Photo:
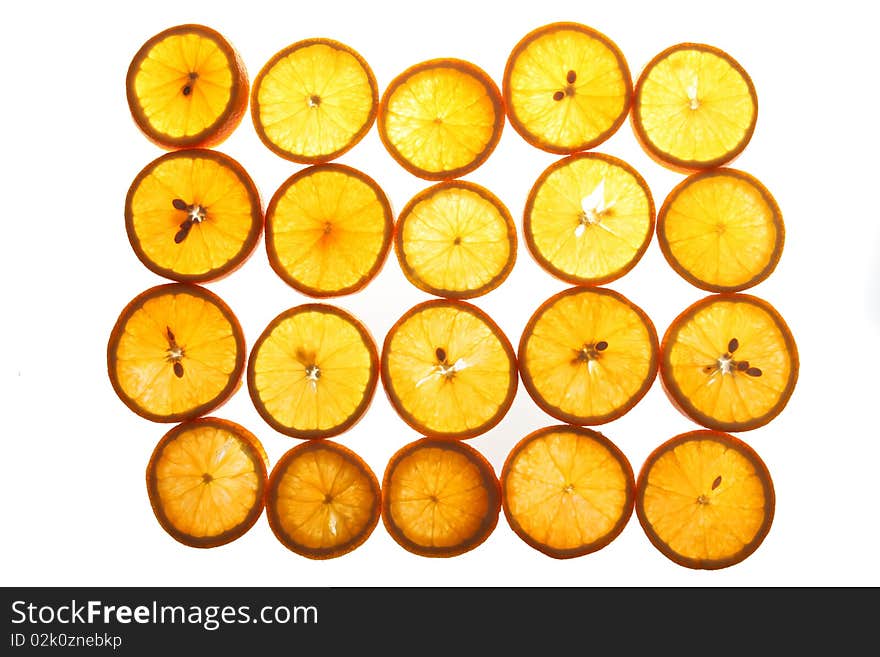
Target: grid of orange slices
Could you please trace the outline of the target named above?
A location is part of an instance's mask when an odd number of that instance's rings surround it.
[[[126,77],[127,100],[136,127],[165,152],[137,173],[125,199],[125,227],[131,247],[144,266],[167,281],[134,296],[109,332],[106,367],[114,391],[130,410],[153,423],[175,423],[153,448],[146,470],[147,494],[159,525],[179,543],[201,548],[221,546],[244,535],[263,514],[282,547],[310,559],[335,559],[354,551],[381,525],[403,549],[423,557],[453,557],[478,548],[490,537],[502,512],[512,532],[530,547],[557,560],[585,556],[611,544],[635,513],[651,545],[671,561],[691,569],[719,569],[738,564],[754,552],[770,530],[776,500],[770,469],[740,434],[767,425],[787,406],[798,377],[798,352],[791,330],[773,304],[746,291],[768,278],[780,260],[785,234],[780,208],[761,180],[729,165],[747,146],[756,127],[756,87],[740,63],[712,44],[678,43],[658,53],[634,80],[620,46],[596,29],[574,21],[537,26],[512,46],[500,84],[475,63],[453,58],[430,59],[407,67],[380,92],[374,72],[358,50],[329,38],[305,38],[277,50],[250,84],[241,56],[224,36],[201,24],[176,25],[148,39],[134,55]],[[517,259],[517,226],[504,202],[483,186],[461,179],[491,157],[507,121],[530,146],[561,157],[537,178],[522,211],[521,237],[542,271],[572,286],[537,304],[514,349],[506,334],[473,300],[504,284]],[[266,262],[283,281],[314,301],[281,310],[250,346],[232,309],[206,286],[244,265],[265,235]],[[655,235],[666,262],[688,285],[710,293],[680,312],[661,335],[640,306],[607,286],[636,267]],[[658,379],[673,406],[697,427],[661,442],[635,473],[621,447],[595,429],[630,412]],[[407,281],[432,298],[408,309],[389,309],[398,319],[378,344],[363,322],[327,299],[361,292],[382,268],[392,247]],[[400,420],[422,437],[397,445],[381,479],[355,451],[329,439],[349,431],[368,410],[380,382]],[[270,153],[303,166],[279,187],[265,208],[257,186],[237,159],[215,150],[239,124],[249,103],[253,128]],[[374,125],[394,165],[431,184],[413,197],[396,218],[381,184],[362,171],[333,161],[359,143]],[[513,445],[499,471],[467,440],[485,434],[507,415],[520,381],[535,405],[564,424],[513,431]],[[635,139],[653,161],[684,176],[657,210],[647,179],[628,162],[595,150],[628,119]],[[272,468],[259,437],[232,421],[210,416],[244,381],[266,432],[297,441]]]

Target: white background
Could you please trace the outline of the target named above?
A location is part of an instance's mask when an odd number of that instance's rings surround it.
[[[586,586],[717,586],[880,585],[877,516],[880,435],[876,423],[880,342],[880,214],[877,201],[878,100],[874,25],[857,3],[802,3],[792,12],[767,2],[510,2],[487,8],[476,2],[213,2],[75,3],[18,3],[6,7],[0,33],[3,67],[0,150],[3,230],[0,390],[3,408],[1,488],[3,533],[0,578],[3,585]],[[739,565],[715,572],[687,570],[666,559],[648,542],[634,513],[620,537],[597,553],[571,560],[552,560],[524,544],[502,517],[487,543],[455,559],[429,559],[410,554],[393,542],[381,523],[363,546],[343,557],[318,563],[290,552],[274,538],[263,515],[250,531],[232,544],[207,550],[184,547],[165,534],[151,513],[144,482],[145,466],[155,444],[170,427],[135,416],[114,394],[106,373],[106,342],[116,317],[131,297],[164,281],[144,268],[125,239],[123,197],[137,172],[162,152],[141,135],[128,114],[124,86],[127,64],[144,41],[166,27],[190,21],[220,30],[240,52],[251,78],[276,51],[300,39],[323,35],[358,49],[374,70],[381,90],[407,66],[434,57],[459,57],[479,65],[500,84],[506,58],[516,42],[531,29],[556,20],[576,20],[602,31],[621,47],[635,79],[651,56],[680,41],[704,42],[727,50],[750,73],[757,90],[760,113],[752,141],[733,165],[762,179],[782,208],[788,234],[780,264],[770,278],[750,291],[772,303],[788,321],[800,349],[801,373],[793,397],[783,413],[764,428],[740,434],[763,457],[774,479],[777,501],[775,522],[760,549]],[[232,276],[207,286],[227,301],[241,321],[249,347],[269,321],[281,311],[308,300],[272,273],[262,240],[252,258]],[[661,335],[676,314],[704,295],[669,269],[654,239],[642,261],[628,275],[609,285],[646,309]],[[556,157],[527,145],[508,124],[492,157],[466,179],[485,185],[505,202],[521,227],[523,203],[534,180]],[[597,428],[621,447],[637,473],[648,453],[664,440],[697,426],[674,410],[657,383],[625,417]],[[543,300],[566,286],[537,267],[522,242],[514,272],[500,288],[475,300],[517,344],[525,321]],[[379,345],[396,317],[427,296],[405,281],[392,251],[382,271],[362,292],[332,301],[365,321]],[[380,386],[364,419],[337,440],[359,453],[380,477],[392,452],[418,436],[395,414]],[[338,161],[363,170],[383,186],[396,212],[428,183],[410,176],[385,152],[374,126],[363,141]],[[265,204],[283,180],[303,167],[278,158],[259,142],[249,116],[219,149],[239,160],[259,185]],[[495,429],[470,441],[499,471],[510,448],[530,431],[558,422],[538,409],[520,386],[511,410]],[[646,178],[658,206],[682,176],[663,169],[640,152],[628,123],[596,150],[626,159]],[[275,432],[256,414],[244,386],[214,414],[243,424],[262,440],[272,464],[298,441]]]

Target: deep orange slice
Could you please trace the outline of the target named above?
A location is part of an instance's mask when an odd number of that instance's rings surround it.
[[[453,557],[472,550],[484,542],[496,528],[501,506],[499,482],[491,465],[477,450],[462,442],[430,438],[422,438],[403,447],[390,459],[383,477],[382,520],[391,537],[406,550],[424,557]]]
[[[372,178],[351,167],[332,163],[311,166],[296,173],[283,183],[270,200],[266,213],[266,245],[270,265],[281,278],[296,290],[313,297],[339,296],[353,293],[361,289],[375,277],[385,262],[392,240],[394,221],[390,204],[384,192]]]
[[[149,288],[129,302],[118,317],[108,340],[107,357],[109,378],[117,395],[134,413],[156,422],[177,422],[194,418],[217,408],[230,397],[240,384],[246,356],[244,336],[237,318],[222,299],[205,288],[193,284],[171,283]]]
[[[265,145],[279,156],[295,162],[311,164],[330,161],[351,149],[365,136],[375,120],[378,104],[378,86],[372,70],[360,54],[345,44],[326,38],[313,38],[296,42],[274,55],[257,74],[252,89],[251,114],[258,135]]]
[[[239,124],[247,107],[249,82],[243,62],[234,48],[221,34],[203,25],[186,24],[172,27],[152,36],[136,53],[129,66],[126,78],[126,91],[129,108],[137,126],[149,139],[161,147],[170,150],[179,148],[216,146],[226,139]]]
[[[403,420],[418,432],[436,437],[466,439],[486,432],[501,420],[512,404],[517,385],[517,366],[514,351],[506,336],[490,317],[473,305],[462,301],[436,299],[418,304],[405,313],[392,327],[386,336],[381,356],[382,381],[391,403]]]
[[[252,179],[236,160],[218,151],[206,149],[186,149],[164,154],[149,164],[137,175],[126,196],[125,217],[128,238],[139,260],[150,270],[173,281],[206,282],[218,279],[239,268],[252,253],[262,233],[263,217],[260,195]]]
[[[192,547],[208,548],[226,544],[242,536],[256,523],[264,508],[267,479],[267,457],[259,440],[242,426],[230,421],[211,417],[197,419],[180,424],[164,435],[155,448],[147,466],[146,480],[149,497],[155,516],[165,531],[178,541]]]
[[[685,567],[697,569],[720,569],[740,563],[756,551],[769,532],[775,512],[775,492],[769,471],[757,453],[743,441],[723,432],[699,430],[678,435],[656,448],[645,462],[638,477],[635,509],[641,525],[652,544],[669,559]]]
[[[569,425],[560,425],[543,428],[528,435],[517,443],[506,459],[501,476],[502,504],[507,521],[515,533],[527,544],[549,556],[561,559],[581,556],[597,551],[606,546],[622,532],[632,514],[635,483],[631,465],[621,450],[605,436],[593,430]]]
[[[500,91],[486,72],[469,62],[457,59],[432,59],[410,67],[393,79],[381,97],[377,124],[381,140],[390,154],[401,166],[414,175],[427,180],[445,180],[459,177],[476,169],[487,160],[500,139],[505,117]]]
[[[279,432],[298,438],[324,438],[346,432],[363,416],[373,397],[378,377],[378,353],[373,339],[362,323],[344,310],[325,304],[306,304],[289,309],[274,318],[255,342],[248,362],[247,381],[250,395],[256,408],[265,421]]]
[[[287,451],[273,468],[269,481],[266,506],[269,525],[278,540],[291,551],[312,559],[330,559],[349,553],[364,543],[378,524],[381,506],[379,485],[376,475],[358,455],[349,449],[330,441],[307,441]]]
[[[401,211],[396,227],[395,248],[400,267],[409,281],[422,290],[437,296],[464,299],[483,295],[496,288],[507,278],[515,262],[517,247],[516,229],[508,209],[497,197],[484,187],[470,182],[454,180],[439,183],[419,192]]]
[[[702,426],[720,431],[747,431],[766,425],[783,410],[792,394],[798,377],[799,361],[797,348],[791,332],[783,318],[771,304],[755,296],[740,293],[710,295],[696,302],[675,318],[664,335],[661,348],[660,377],[664,388],[673,404],[687,416]]]
[[[574,287],[552,296],[535,311],[522,333],[518,352],[521,378],[528,393],[543,410],[557,419],[576,425],[597,425],[617,419],[629,411],[648,391],[656,377],[659,357],[658,337],[652,322],[644,311],[622,295],[610,289]]]
[[[556,22],[534,29],[519,41],[510,54],[504,72],[502,87],[507,114],[512,126],[530,144],[552,153],[567,154],[595,147],[611,136],[625,120],[632,100],[633,86],[629,68],[619,47],[605,35],[590,27],[575,22]]]
[[[674,188],[667,197],[658,215],[657,231],[660,248],[669,265],[687,281],[699,288],[714,292],[734,292],[750,288],[766,279],[778,264],[782,252],[785,233],[782,215],[774,198],[762,183],[748,173],[729,168],[719,168],[691,175]]]

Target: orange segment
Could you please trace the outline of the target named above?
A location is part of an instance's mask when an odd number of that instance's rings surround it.
[[[661,381],[672,402],[687,416],[705,427],[722,431],[746,431],[765,425],[780,413],[787,403],[794,389],[799,369],[798,353],[792,334],[780,314],[767,301],[745,294],[719,294],[709,296],[693,304],[674,319],[663,338],[660,367]]]
[[[385,527],[396,542],[411,553],[427,557],[453,557],[474,549],[488,538],[496,527],[500,509],[500,493],[498,480],[491,465],[477,450],[461,442],[430,438],[423,438],[407,445],[394,454],[387,466],[382,483],[383,497],[382,517]]]
[[[569,283],[593,285],[606,283],[619,278],[632,269],[645,253],[654,231],[654,202],[648,185],[639,173],[624,161],[603,154],[590,153],[573,155],[558,161],[544,171],[534,185],[527,200],[524,215],[524,238],[532,254],[541,266],[555,276]]]
[[[290,285],[302,293],[316,297],[338,296],[352,293],[364,287],[378,272],[384,262],[391,244],[393,229],[393,214],[386,195],[374,180],[358,170],[340,164],[324,164],[309,167],[295,174],[282,184],[269,203],[266,214],[266,245],[270,263],[275,272]]]
[[[378,523],[380,514],[380,491],[377,477],[358,455],[346,448],[330,441],[307,441],[284,454],[273,469],[269,481],[266,505],[269,525],[280,542],[293,552],[312,559],[326,559],[338,557],[354,550],[366,541]]]
[[[683,43],[671,47],[658,54],[644,69],[636,85],[632,116],[632,123],[636,136],[648,154],[661,164],[673,169],[690,171],[715,167],[731,161],[745,148],[751,138],[757,119],[757,96],[751,79],[737,61],[720,49],[703,44]]]
[[[468,62],[456,59],[433,59],[411,67],[393,79],[382,96],[379,108],[378,127],[381,140],[394,159],[412,174],[427,180],[442,180],[456,178],[477,168],[488,158],[500,139],[505,116],[500,92],[494,82],[483,70]]]
[[[512,270],[516,255],[516,230],[511,216],[505,205],[493,194],[479,185],[462,181],[446,181],[425,189],[414,197],[401,212],[397,225],[395,247],[400,265],[408,280],[421,289],[432,294],[449,298],[471,298],[487,293],[502,283]]]
[[[768,469],[757,453],[745,443],[726,433],[700,430],[679,435],[659,446],[646,460],[639,475],[635,508],[640,522],[651,543],[668,558],[685,567],[697,569],[720,569],[742,562],[758,548],[768,533],[774,516],[775,502],[774,488]]]
[[[561,22],[545,25],[530,32],[514,47],[507,61],[502,85],[507,113],[513,127],[529,143],[548,152],[566,154],[595,147],[613,134],[625,120],[632,99],[633,87],[629,68],[619,48],[608,37],[580,23]]]
[[[594,552],[604,547],[620,534],[631,516],[634,496],[634,475],[629,462],[619,448],[603,435],[590,429],[563,425],[544,428],[529,434],[516,445],[506,459],[501,475],[502,505],[510,526],[521,539],[534,548],[554,558],[571,558]]]
[[[396,322],[386,336],[381,357],[382,380],[390,401],[405,422],[421,433],[448,438],[470,438],[485,432],[497,424],[509,409],[515,394],[517,383],[515,354],[508,340],[499,327],[481,310],[465,302],[448,300],[430,300],[414,306]]]
[[[580,425],[602,424],[618,418],[627,412],[646,394],[656,376],[659,350],[657,334],[649,317],[638,307],[621,294],[608,289],[575,287],[556,294],[542,304],[529,320],[522,335],[519,347],[520,373],[527,392],[545,412],[568,423]]]
[[[222,35],[203,25],[187,24],[169,28],[151,38],[138,50],[129,66],[126,79],[127,100],[132,115],[140,130],[153,142],[166,149],[213,146],[223,142],[240,123],[248,102],[248,78],[243,63],[234,48]]]
[[[238,388],[245,362],[245,344],[242,329],[230,308],[216,295],[204,288],[192,284],[172,283],[150,288],[133,299],[121,312],[110,335],[107,351],[108,373],[115,392],[132,411],[147,419],[158,422],[176,422],[194,418],[218,407]]]
[[[273,319],[254,344],[248,364],[247,382],[250,395],[258,412],[277,431],[298,438],[322,438],[345,432],[360,419],[371,401],[378,378],[378,354],[372,338],[366,328],[350,314],[338,308],[322,304],[306,304],[289,309]]]
[[[281,157],[300,163],[318,163],[332,160],[350,149],[362,139],[375,120],[378,102],[378,88],[374,74],[362,56],[348,46],[330,39],[315,38],[296,42],[274,55],[259,72],[253,84],[251,110],[253,122],[258,135],[265,145]]]
[[[179,281],[200,282],[212,281],[233,271],[243,263],[253,251],[262,233],[263,221],[261,201],[254,182],[237,161],[217,151],[205,149],[190,149],[168,153],[151,162],[136,177],[127,194],[125,206],[126,228],[129,240],[137,256],[146,267],[159,275]]]
[[[733,292],[751,287],[767,278],[779,262],[784,242],[784,226],[781,213],[773,197],[760,181],[744,172],[727,167],[691,175],[672,190],[660,210],[657,228],[659,244],[666,259],[676,272],[695,286],[714,292]]]
[[[267,458],[263,447],[255,436],[238,424],[216,418],[202,418],[181,424],[166,433],[157,445],[148,464],[146,475],[148,493],[154,513],[160,524],[173,538],[189,546],[207,548],[229,543],[246,533],[256,522],[263,510],[267,476]]]

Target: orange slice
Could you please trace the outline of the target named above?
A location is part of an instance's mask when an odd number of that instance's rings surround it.
[[[497,197],[482,186],[462,181],[446,181],[419,192],[404,208],[398,220],[395,238],[395,249],[401,268],[409,281],[428,293],[449,298],[471,298],[485,294],[500,285],[512,270],[516,256],[516,229],[508,209]]]
[[[211,417],[182,423],[166,433],[154,449],[146,471],[147,490],[154,513],[161,526],[175,539],[188,546],[206,548],[226,544],[242,536],[255,524],[263,510],[267,479],[267,457],[259,440],[242,426],[229,421]]]
[[[632,514],[635,483],[631,465],[619,448],[603,435],[590,429],[563,425],[543,428],[528,435],[515,446],[506,459],[501,476],[502,504],[507,521],[516,534],[527,544],[549,556],[561,559],[582,556],[604,548],[621,533]]]
[[[275,317],[255,342],[248,362],[247,381],[250,395],[257,410],[266,422],[279,432],[298,438],[322,438],[342,433],[352,427],[364,414],[373,396],[378,378],[378,356],[375,344],[367,329],[350,314],[338,308],[323,304],[305,304],[290,309]]]
[[[767,424],[782,411],[792,394],[797,380],[799,365],[797,348],[790,330],[777,310],[764,300],[745,294],[719,294],[708,296],[692,305],[675,318],[664,335],[661,350],[660,373],[663,386],[674,405],[687,416],[707,428],[722,431],[748,431]]]
[[[233,47],[221,34],[203,25],[186,24],[169,28],[152,37],[138,50],[130,64],[126,78],[126,91],[129,108],[137,126],[151,141],[168,150],[189,147],[212,147],[225,140],[239,124],[247,107],[249,82],[243,62]]]
[[[746,173],[728,167],[692,174],[671,191],[660,210],[657,227],[658,239],[663,255],[675,271],[692,284],[707,291],[720,292],[739,291],[753,286],[766,279],[776,267],[782,252],[785,231],[781,212],[773,197],[760,181]]]
[[[167,153],[147,165],[137,176],[128,191],[125,204],[125,221],[129,240],[138,258],[147,268],[161,276],[179,281],[202,282],[213,281],[234,271],[251,255],[262,233],[263,219],[261,200],[254,182],[237,161],[215,150],[189,149]]]
[[[436,299],[418,304],[405,313],[392,327],[385,338],[381,358],[382,381],[391,403],[403,420],[418,432],[440,437],[466,439],[486,432],[500,421],[511,405],[517,386],[517,369],[514,351],[505,335],[489,316],[475,306],[461,301]]]
[[[390,459],[383,477],[382,519],[387,531],[396,542],[411,553],[427,557],[453,557],[472,550],[484,542],[496,528],[501,506],[499,482],[491,465],[477,450],[461,442],[430,438],[422,438],[403,447]]]
[[[750,446],[731,435],[714,431],[697,430],[676,436],[655,449],[645,462],[638,477],[635,507],[638,518],[651,543],[669,559],[685,567],[697,569],[720,569],[742,562],[758,548],[770,530],[775,510],[775,495],[772,480],[766,465]]]
[[[339,164],[322,164],[303,169],[286,180],[271,198],[266,214],[266,245],[269,261],[275,272],[292,287],[305,294],[315,297],[341,296],[358,291],[374,278],[384,263],[391,244],[393,229],[393,214],[386,195],[374,180],[358,170]]]
[[[488,158],[500,139],[505,117],[500,91],[486,72],[471,63],[457,59],[431,59],[409,68],[392,80],[383,95],[379,106],[378,127],[381,140],[392,157],[413,175],[429,180],[443,180],[456,178],[476,169]]]
[[[149,420],[157,422],[177,422],[197,417],[220,406],[239,387],[245,363],[245,341],[239,322],[229,307],[215,294],[200,286],[182,283],[170,283],[153,287],[136,296],[121,312],[111,332],[107,349],[108,374],[115,392],[132,411]]]
[[[632,269],[645,253],[654,231],[654,202],[648,185],[637,171],[620,159],[596,153],[571,155],[554,163],[543,172],[534,185],[527,199],[524,214],[524,239],[532,255],[545,270],[568,283],[590,285],[603,284],[619,278]]]
[[[374,74],[362,56],[347,45],[330,39],[313,38],[296,42],[277,53],[267,62],[255,78],[252,91],[251,114],[257,134],[267,147],[281,157],[300,163],[319,163],[331,160],[348,151],[361,140],[375,121],[378,103],[378,88]]]
[[[544,411],[556,418],[576,425],[594,425],[608,422],[624,415],[647,393],[657,374],[659,348],[657,335],[653,324],[645,312],[621,294],[609,289],[573,287],[552,296],[535,311],[524,329],[519,346],[520,373],[527,392]]]
[[[351,450],[330,441],[308,441],[291,449],[283,455],[273,469],[269,481],[266,505],[269,525],[278,540],[291,551],[312,559],[330,559],[349,553],[364,543],[378,524],[380,513],[380,490],[377,477],[361,458]]]
[[[730,162],[745,148],[752,136],[757,118],[757,96],[751,79],[739,63],[723,50],[704,44],[682,43],[666,49],[649,62],[642,72],[636,85],[631,122],[636,136],[647,153],[659,163],[671,169],[689,171],[711,168]]]
[[[595,29],[574,22],[559,22],[545,25],[534,30],[520,40],[509,55],[503,78],[502,87],[507,114],[512,126],[530,144],[553,153],[566,154],[593,148],[611,136],[625,120],[632,100],[633,88],[630,70],[622,53],[615,43]]]

